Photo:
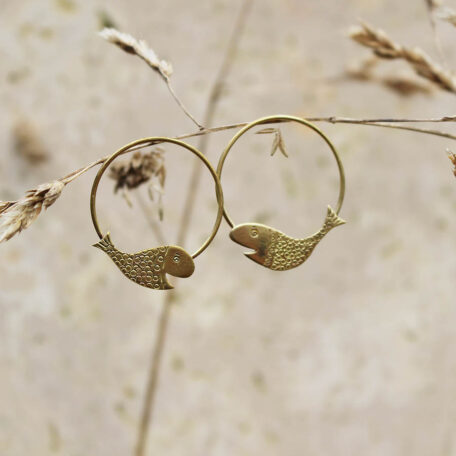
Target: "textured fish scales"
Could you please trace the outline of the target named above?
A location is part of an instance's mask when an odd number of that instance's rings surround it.
[[[169,289],[170,286],[166,280],[164,268],[164,259],[167,251],[167,247],[161,247],[148,250],[133,255],[123,254],[119,256],[119,264],[115,262],[124,275],[136,283],[149,288],[158,289]]]
[[[121,252],[115,248],[108,233],[99,243],[93,245],[104,251],[112,260],[124,275],[135,283],[148,288],[160,290],[171,289],[171,285],[167,282],[166,275],[164,268],[164,262],[168,248],[167,246],[150,249],[133,254],[129,254]]]
[[[333,228],[346,223],[345,221],[340,218],[330,206],[328,206],[327,214],[322,228],[317,233],[310,237],[303,239],[295,239],[275,230],[271,230],[271,240],[265,260],[264,266],[273,270],[282,271],[291,269],[300,265],[309,258],[316,246],[327,233]]]
[[[294,268],[303,263],[311,254],[319,241],[315,240],[305,239],[303,240],[291,238],[284,234],[276,231],[273,235],[273,239],[266,255],[264,266],[265,266],[273,270],[282,271]]]

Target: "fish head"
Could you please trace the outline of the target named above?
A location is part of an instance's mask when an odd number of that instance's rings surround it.
[[[178,246],[169,246],[165,257],[164,266],[164,271],[176,277],[185,278],[190,277],[193,273],[195,269],[193,258],[182,248]]]
[[[262,265],[264,265],[269,246],[271,245],[273,231],[270,227],[260,224],[246,223],[235,226],[230,233],[230,238],[235,242],[245,247],[252,249],[254,252],[244,252],[245,256],[254,261]]]

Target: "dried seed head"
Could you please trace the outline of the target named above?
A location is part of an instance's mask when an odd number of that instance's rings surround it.
[[[113,164],[110,169],[109,177],[116,181],[114,192],[116,192],[120,189],[134,189],[153,178],[157,178],[160,185],[163,189],[165,184],[166,172],[164,162],[164,152],[162,148],[157,148],[149,152],[143,153],[139,151],[134,153],[131,158]]]
[[[418,75],[429,80],[444,90],[451,92],[456,93],[456,79],[453,74],[445,70],[437,64],[425,53],[421,49],[417,48],[410,49],[402,46],[396,43],[387,36],[382,30],[376,29],[367,24],[363,23],[359,26],[353,27],[349,32],[349,36],[355,41],[362,45],[371,49],[379,57],[385,59],[401,59],[407,62],[414,70]]]
[[[257,134],[274,134],[274,137],[270,155],[273,156],[278,149],[288,159],[288,154],[281,130],[279,128],[269,127],[258,131]]]
[[[121,190],[123,197],[131,208],[132,204],[128,194],[128,190],[135,189],[146,182],[150,182],[148,188],[149,199],[154,200],[154,193],[158,193],[158,212],[160,220],[162,220],[164,211],[162,195],[164,194],[164,189],[166,176],[166,172],[164,156],[164,149],[157,146],[154,150],[143,153],[138,151],[129,159],[113,164],[110,169],[109,177],[116,181],[114,192]]]
[[[12,202],[0,202],[0,215],[10,207],[14,204],[16,203]]]
[[[349,31],[349,37],[363,46],[371,48],[378,57],[395,59],[399,57],[401,52],[401,47],[392,41],[383,30],[374,28],[365,23],[361,23],[361,26],[353,26]]]
[[[43,184],[33,190],[28,191],[24,197],[20,200],[12,202],[0,202],[0,243],[8,240],[28,227],[39,215],[43,207],[46,209],[52,205],[59,197],[65,185],[62,181],[58,180],[50,183]]]
[[[126,52],[130,54],[136,55],[144,60],[149,66],[160,74],[165,80],[169,78],[173,72],[171,64],[164,60],[160,60],[154,51],[149,47],[145,41],[139,40],[128,34],[120,32],[114,28],[105,28],[98,33],[104,39],[116,45]]]

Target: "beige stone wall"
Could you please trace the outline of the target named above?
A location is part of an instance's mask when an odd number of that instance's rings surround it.
[[[347,193],[342,215],[350,223],[330,233],[305,265],[287,273],[271,273],[242,257],[242,248],[229,241],[227,225],[223,225],[212,247],[197,260],[195,276],[178,283],[180,298],[172,313],[148,454],[173,456],[322,455],[446,456],[456,454],[456,332],[455,282],[456,272],[456,185],[444,148],[454,147],[448,140],[369,127],[321,125],[340,150],[346,168]],[[162,296],[126,281],[101,252],[90,247],[97,239],[90,221],[88,202],[94,171],[68,186],[60,200],[27,231],[0,247],[0,455],[126,456],[132,453]],[[107,11],[120,28],[146,39],[160,55],[174,63],[174,86],[197,117],[201,116],[240,1],[163,1],[1,0],[0,17],[0,200],[16,199],[27,189],[61,176],[141,136],[176,135],[194,130],[175,105],[160,80],[142,63],[98,39],[99,10]],[[360,17],[384,28],[401,42],[434,51],[424,1],[362,0],[339,1],[257,0],[215,120],[219,124],[243,121],[278,112],[307,116],[315,115],[429,117],[454,114],[454,95],[439,92],[403,98],[375,84],[341,80],[344,66],[367,53],[345,38],[346,29]],[[270,139],[263,136],[244,140],[228,159],[224,179],[227,206],[237,222],[259,219],[294,236],[305,236],[320,226],[327,203],[335,203],[338,174],[327,150],[309,131],[285,127],[290,158],[269,155]],[[128,250],[152,247],[155,240],[137,205],[130,210],[105,181],[99,208],[116,241]],[[193,158],[169,147],[164,229],[173,242]],[[12,137],[13,126],[24,120],[32,123],[51,155],[48,162],[33,166],[16,153]],[[207,235],[215,213],[212,180],[204,175],[188,246],[193,251]],[[456,67],[455,28],[440,26],[446,57]],[[209,156],[216,161],[230,133],[211,138]],[[398,62],[379,67],[380,74],[411,74]]]

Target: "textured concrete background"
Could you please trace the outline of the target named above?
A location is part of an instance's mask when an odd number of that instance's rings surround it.
[[[271,273],[242,257],[242,248],[230,242],[225,224],[211,248],[197,260],[195,276],[179,283],[179,301],[173,310],[148,453],[171,456],[318,455],[456,456],[456,317],[455,294],[456,260],[456,186],[445,151],[450,141],[421,135],[366,127],[322,125],[342,153],[347,175],[347,195],[342,214],[350,223],[331,232],[304,266],[286,273]],[[0,455],[124,456],[132,454],[158,314],[164,296],[128,283],[101,252],[89,247],[96,239],[87,208],[93,171],[67,187],[61,199],[27,231],[0,247]],[[0,34],[0,200],[16,199],[29,188],[63,175],[141,136],[189,133],[194,127],[178,110],[158,77],[140,62],[97,38],[100,8],[108,12],[120,28],[146,40],[175,66],[174,85],[188,106],[201,119],[210,86],[220,62],[240,1],[120,0],[113,2],[70,0],[0,0]],[[367,54],[343,36],[347,28],[360,17],[384,28],[400,42],[434,51],[424,1],[362,0],[339,1],[260,0],[256,2],[215,123],[219,124],[248,120],[278,112],[300,115],[428,117],[454,114],[454,96],[438,92],[404,99],[374,84],[342,81],[338,78],[346,64]],[[290,158],[269,157],[270,137],[247,138],[228,159],[224,178],[227,206],[237,222],[260,219],[295,236],[304,236],[320,226],[327,205],[337,198],[337,169],[323,145],[308,131],[285,127]],[[153,247],[154,239],[138,208],[131,209],[111,191],[112,183],[105,182],[99,210],[118,244],[128,250]],[[193,158],[169,148],[164,228],[172,242]],[[40,166],[27,164],[13,149],[12,130],[19,118],[32,122],[52,155],[50,161]],[[211,180],[205,174],[188,246],[193,251],[207,234],[215,214]],[[448,60],[456,67],[455,30],[445,24],[440,27]],[[219,134],[211,139],[209,154],[215,162],[230,134]],[[385,63],[380,70],[388,74],[405,71],[401,63]]]

